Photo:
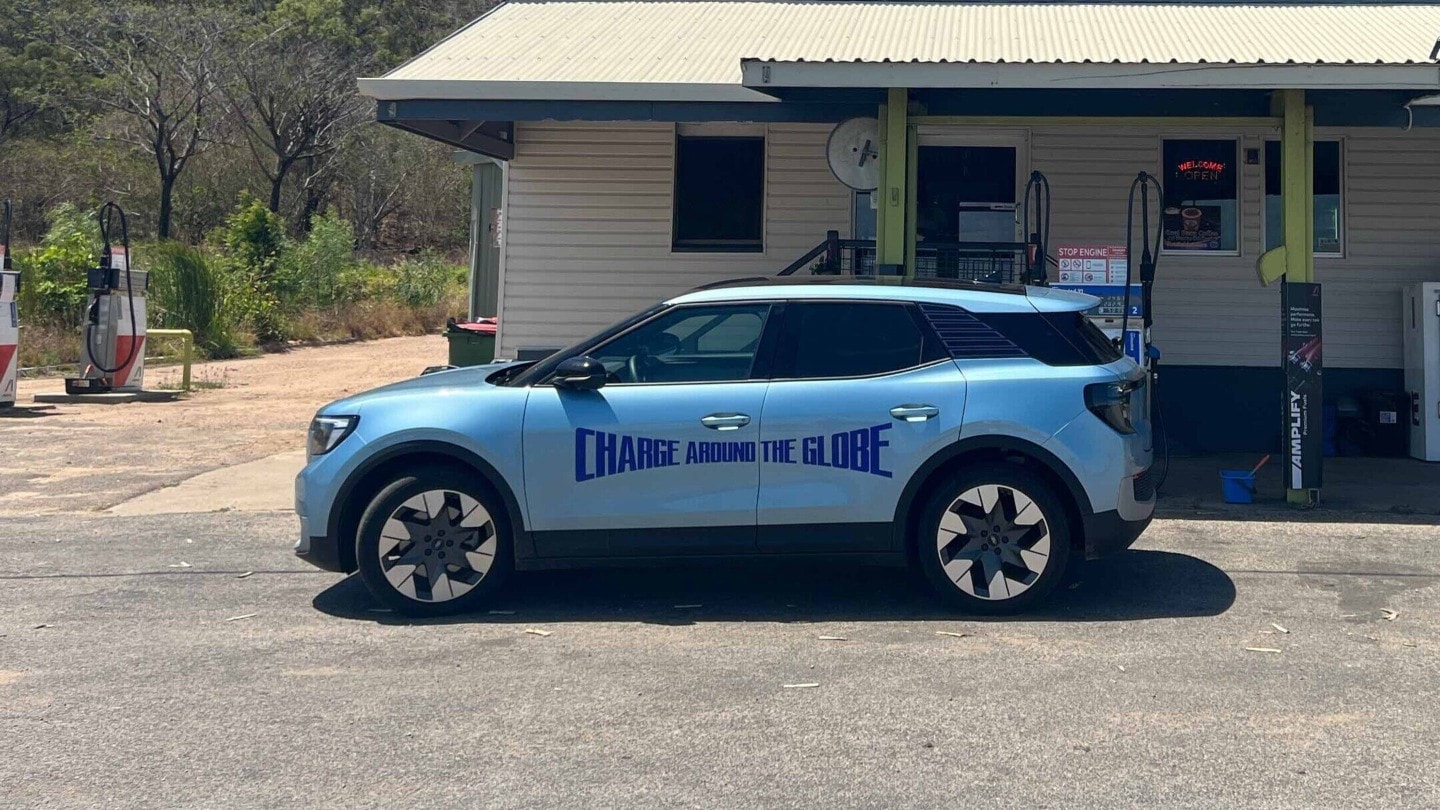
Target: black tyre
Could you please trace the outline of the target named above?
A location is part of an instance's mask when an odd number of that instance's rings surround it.
[[[472,472],[449,467],[425,465],[403,473],[372,498],[361,519],[356,544],[356,558],[360,575],[371,592],[388,607],[411,616],[435,616],[470,611],[480,606],[499,589],[513,568],[512,533],[500,498]]]
[[[944,481],[925,504],[916,541],[919,563],[927,579],[945,601],[967,612],[996,615],[1022,612],[1043,601],[1064,577],[1071,554],[1072,534],[1068,514],[1052,486],[1037,474],[1015,463],[991,462],[964,469]]]

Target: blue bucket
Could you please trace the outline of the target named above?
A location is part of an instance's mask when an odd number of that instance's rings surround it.
[[[1248,504],[1253,503],[1256,492],[1254,471],[1249,470],[1220,470],[1223,499],[1225,503],[1240,504]]]

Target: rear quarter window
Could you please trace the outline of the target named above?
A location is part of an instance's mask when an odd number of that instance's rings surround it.
[[[1107,336],[1080,312],[1040,313],[970,313],[958,307],[926,304],[920,308],[955,359],[991,359],[1013,357],[1030,357],[1051,366],[1103,365],[1119,359],[1122,353]]]

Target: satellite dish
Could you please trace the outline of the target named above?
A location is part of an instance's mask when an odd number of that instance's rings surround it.
[[[836,125],[829,136],[826,149],[829,166],[835,177],[846,186],[859,191],[873,191],[879,185],[880,131],[878,119],[871,117],[857,117],[845,120]]]

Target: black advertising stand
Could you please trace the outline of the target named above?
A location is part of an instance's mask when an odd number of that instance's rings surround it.
[[[1289,499],[1294,503],[1299,490],[1307,503],[1314,503],[1315,492],[1322,485],[1323,419],[1321,284],[1313,283],[1287,283],[1282,287],[1283,330],[1282,345],[1286,384],[1285,388],[1283,440],[1284,479]]]

